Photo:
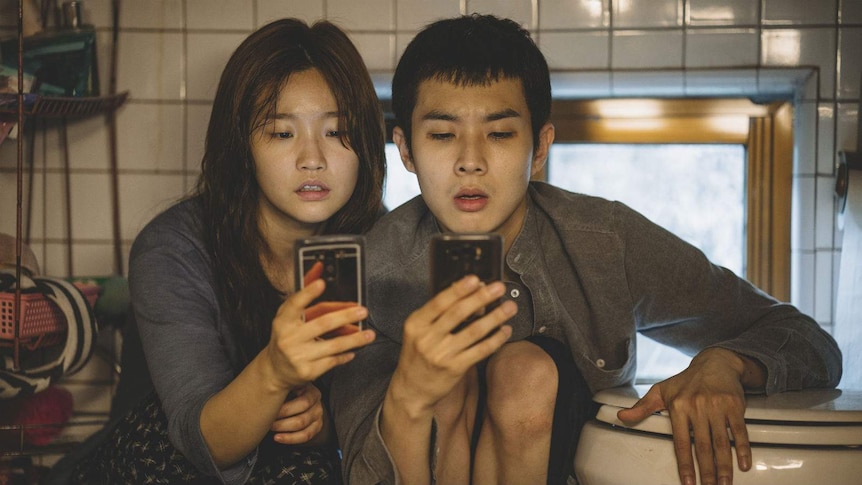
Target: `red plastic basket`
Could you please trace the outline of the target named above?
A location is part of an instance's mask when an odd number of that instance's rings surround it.
[[[15,292],[0,292],[0,347],[12,347],[18,356],[18,349],[25,348],[31,351],[64,341],[67,330],[66,318],[58,307],[44,295],[39,293],[21,293],[20,300],[22,308],[20,322],[20,327],[16,337],[15,318]],[[98,285],[74,283],[81,290],[91,307],[95,305],[100,289]],[[19,362],[14,362],[16,370]]]

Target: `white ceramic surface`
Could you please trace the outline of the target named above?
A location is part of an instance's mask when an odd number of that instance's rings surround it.
[[[747,472],[735,471],[734,483],[738,485],[798,485],[827,482],[831,485],[858,485],[862,476],[862,391],[845,391],[832,389],[787,392],[770,396],[748,396],[745,416],[752,445],[753,467]],[[656,414],[628,429],[616,417],[617,410],[631,406],[648,391],[649,386],[635,386],[607,390],[597,393],[594,399],[603,404],[595,421],[588,423],[582,433],[575,462],[575,469],[581,485],[654,485],[679,483],[667,413]]]

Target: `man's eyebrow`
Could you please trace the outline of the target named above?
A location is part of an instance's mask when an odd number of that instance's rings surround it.
[[[457,121],[458,117],[449,113],[437,110],[432,110],[422,116],[422,120],[429,120],[452,121]]]
[[[517,118],[521,117],[521,114],[513,109],[508,108],[501,111],[492,113],[485,117],[485,121],[495,121],[507,118]]]
[[[516,118],[521,117],[520,113],[513,109],[509,108],[500,111],[491,113],[485,117],[485,121],[495,121],[507,118]],[[433,110],[423,115],[422,120],[458,121],[458,117],[452,114],[437,110]]]

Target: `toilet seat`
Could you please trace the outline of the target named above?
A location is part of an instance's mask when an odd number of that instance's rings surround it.
[[[862,391],[829,389],[810,389],[801,391],[790,391],[769,396],[759,395],[747,395],[745,418],[750,442],[762,444],[828,446],[862,446]],[[602,404],[595,419],[608,424],[633,430],[670,436],[672,432],[670,420],[666,411],[650,416],[636,425],[627,426],[616,418],[616,412],[632,406],[650,390],[648,384],[599,391],[594,397],[595,402]]]

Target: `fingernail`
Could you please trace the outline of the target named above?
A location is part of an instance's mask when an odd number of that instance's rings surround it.
[[[511,301],[505,301],[502,306],[502,310],[504,311],[505,315],[509,316],[513,315],[517,313],[517,304]]]
[[[744,456],[740,457],[740,468],[744,471],[746,471],[750,469],[752,465],[751,462],[751,457],[747,456]]]
[[[695,485],[695,481],[694,477],[690,476],[687,476],[683,477],[683,484],[686,485]]]
[[[729,477],[720,477],[719,480],[719,485],[731,485],[731,481]]]
[[[468,275],[460,280],[459,284],[465,289],[470,289],[476,287],[478,283],[480,283],[479,279],[474,275]]]

